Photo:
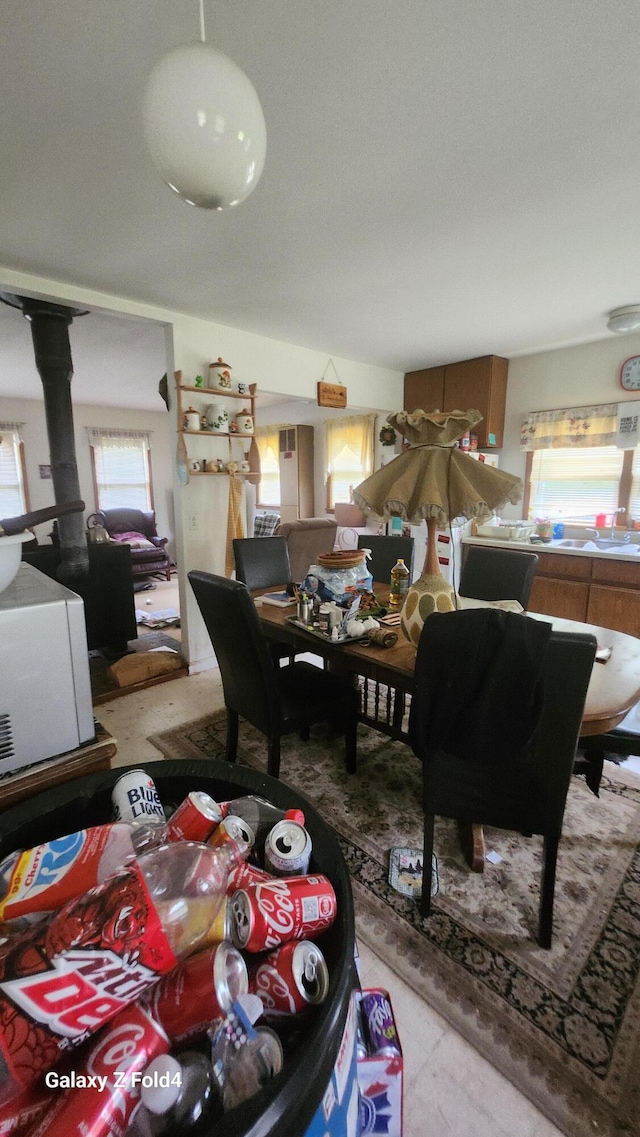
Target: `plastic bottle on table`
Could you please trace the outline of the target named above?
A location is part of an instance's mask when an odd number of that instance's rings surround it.
[[[409,586],[409,571],[405,564],[404,559],[398,559],[397,563],[391,571],[389,607],[392,611],[397,611],[401,609],[404,603]]]
[[[11,937],[0,945],[0,1059],[0,1102],[11,1098],[56,1064],[63,1052],[74,1047],[101,1028],[186,955],[204,943],[224,897],[230,869],[246,856],[247,849],[229,841],[217,849],[192,842],[177,842],[150,851],[81,896],[69,902],[49,920],[18,937]]]

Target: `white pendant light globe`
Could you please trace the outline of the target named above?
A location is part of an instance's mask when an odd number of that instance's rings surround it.
[[[258,96],[246,74],[227,56],[205,43],[195,43],[174,49],[160,60],[149,77],[143,102],[143,117],[146,140],[155,166],[167,184],[190,204],[206,209],[223,210],[239,204],[255,189],[263,170],[266,153],[266,125]]]

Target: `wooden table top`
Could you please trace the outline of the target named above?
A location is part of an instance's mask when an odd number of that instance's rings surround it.
[[[555,630],[595,635],[599,648],[611,647],[611,655],[607,662],[594,664],[586,701],[581,731],[584,736],[602,734],[618,725],[629,711],[640,699],[640,638],[594,625],[532,613],[525,613],[532,618],[549,621]],[[355,641],[339,645],[324,641],[289,622],[289,617],[295,613],[295,607],[282,608],[269,605],[259,605],[258,610],[262,626],[269,637],[292,644],[299,651],[303,650],[320,655],[341,670],[350,671],[392,686],[401,691],[412,692],[416,652],[398,627],[398,643],[390,648],[364,646]],[[375,585],[376,594],[384,601],[389,587]]]

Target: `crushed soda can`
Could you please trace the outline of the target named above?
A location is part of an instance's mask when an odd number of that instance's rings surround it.
[[[247,967],[240,953],[227,941],[217,946],[192,956],[173,970],[151,989],[144,1001],[155,1020],[159,1022],[173,1042],[178,1043],[205,1033],[213,1021],[226,1015],[237,998],[248,991]]]
[[[204,842],[209,838],[216,827],[222,819],[222,812],[216,801],[203,791],[191,791],[174,812],[166,826],[165,834],[167,841],[186,840]]]

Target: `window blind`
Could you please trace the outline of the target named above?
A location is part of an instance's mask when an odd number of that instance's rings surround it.
[[[23,481],[22,464],[20,450],[21,443],[20,424],[0,422],[0,517],[7,517],[17,516],[27,511],[25,487]]]
[[[149,433],[140,431],[120,431],[89,428],[88,433],[92,448],[92,457],[97,496],[97,509],[105,509],[126,507],[147,510],[152,509],[152,501],[149,456]]]
[[[560,512],[565,520],[593,522],[597,513],[612,513],[618,506],[619,483],[621,474],[624,452],[613,445],[584,449],[569,447],[547,450],[536,450],[533,455],[530,510],[533,517],[554,517]]]

